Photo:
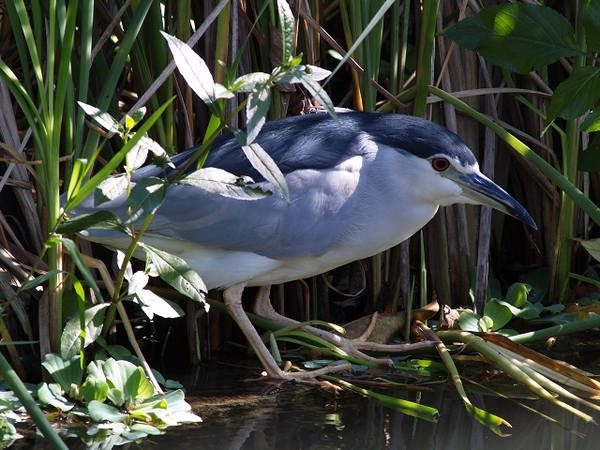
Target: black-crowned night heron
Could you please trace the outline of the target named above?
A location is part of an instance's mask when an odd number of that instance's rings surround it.
[[[255,312],[286,325],[293,321],[275,313],[269,303],[269,285],[314,276],[350,262],[377,254],[404,241],[430,221],[439,207],[457,203],[487,205],[514,217],[535,229],[535,223],[525,209],[505,191],[481,173],[473,153],[459,137],[443,127],[422,119],[403,115],[349,112],[339,115],[339,124],[327,114],[300,116],[266,123],[256,140],[280,167],[289,188],[290,203],[253,168],[232,135],[220,136],[214,143],[204,167],[217,167],[234,174],[251,176],[258,187],[274,191],[272,196],[256,201],[245,201],[228,198],[186,185],[173,185],[142,239],[146,243],[183,258],[204,280],[208,288],[224,289],[224,299],[228,310],[246,335],[270,377],[283,378],[294,376],[280,370],[242,309],[241,294],[245,286],[260,286]],[[114,248],[127,248],[129,237],[105,230],[88,230],[86,238]],[[92,198],[76,209],[75,213],[88,213],[98,209],[107,209],[126,219],[125,200],[123,196],[94,209]],[[132,181],[162,174],[161,170],[152,166],[137,171]],[[193,150],[175,156],[174,163],[181,166],[191,155]],[[342,347],[352,353],[347,341]]]

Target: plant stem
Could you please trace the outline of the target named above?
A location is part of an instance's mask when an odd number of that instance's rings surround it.
[[[2,354],[0,352],[0,374],[7,383],[28,412],[34,422],[47,440],[54,449],[63,449],[68,450],[68,448],[53,428],[42,411],[36,403],[19,377]]]

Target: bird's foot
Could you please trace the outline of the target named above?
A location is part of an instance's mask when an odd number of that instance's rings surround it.
[[[368,340],[372,337],[376,325],[378,316],[374,314],[366,328],[363,332],[356,337],[350,339],[328,331],[310,326],[303,326],[300,329],[320,338],[323,339],[336,347],[343,353],[351,357],[386,367],[395,368],[394,362],[388,358],[379,358],[368,355],[363,352],[367,351],[387,354],[402,353],[408,353],[417,349],[430,347],[434,344],[430,341],[402,344],[382,344]],[[274,310],[269,299],[269,287],[261,287],[254,305],[254,313],[259,316],[279,324],[285,327],[293,327],[298,325],[298,322],[294,320],[281,315]]]

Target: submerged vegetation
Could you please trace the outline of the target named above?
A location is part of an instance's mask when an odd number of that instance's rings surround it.
[[[505,420],[471,405],[450,353],[460,346],[475,351],[534,392],[588,421],[592,417],[556,399],[559,395],[598,410],[598,406],[571,393],[598,397],[598,383],[516,344],[600,326],[597,315],[583,319],[574,303],[597,304],[599,277],[593,265],[598,258],[598,177],[600,72],[597,67],[599,2],[566,2],[549,7],[517,3],[484,7],[445,1],[408,2],[399,0],[278,2],[267,0],[188,2],[55,0],[48,2],[2,1],[0,59],[0,160],[3,169],[0,203],[0,331],[5,345],[0,356],[0,373],[14,393],[5,395],[0,405],[0,431],[5,440],[17,438],[16,413],[23,405],[55,447],[62,446],[35,403],[89,426],[90,446],[109,437],[113,446],[161,432],[168,426],[197,421],[178,386],[151,369],[132,326],[133,319],[156,331],[162,349],[187,347],[186,360],[196,364],[212,343],[202,341],[205,311],[216,314],[224,309],[182,259],[138,242],[146,225],[133,229],[134,220],[148,224],[171,183],[187,183],[232,197],[257,200],[268,194],[251,188],[241,176],[206,169],[131,185],[131,174],[148,161],[165,168],[175,150],[197,145],[196,160],[200,167],[213,141],[222,131],[234,132],[249,160],[286,196],[284,176],[254,140],[264,121],[324,108],[334,115],[334,107],[414,114],[445,124],[476,150],[484,172],[498,180],[533,214],[539,229],[526,231],[519,223],[462,205],[445,208],[418,237],[382,254],[313,279],[273,289],[273,297],[296,319],[347,322],[366,313],[404,311],[405,343],[411,331],[437,350],[443,363],[391,356],[397,367],[424,373],[434,382],[452,380],[471,415],[501,435]],[[117,276],[111,276],[95,250],[72,235],[93,227],[117,229],[133,238],[128,251],[117,254]],[[253,317],[278,355],[278,342],[297,344],[344,359],[340,348],[295,329],[280,329]],[[105,213],[67,219],[66,213],[91,194],[99,203],[127,190],[132,206],[127,221]],[[437,410],[367,390],[331,375],[329,381],[426,420],[438,420]],[[417,312],[434,294],[445,315],[426,325]],[[129,345],[135,355],[116,344],[115,317]],[[144,250],[148,260],[141,270],[131,260],[136,248]],[[230,323],[223,320],[210,336],[214,348]],[[373,363],[352,360],[358,373]],[[168,338],[174,328],[187,328],[187,333]],[[305,296],[310,298],[310,318],[304,311]],[[326,361],[311,361],[304,368],[313,368]]]

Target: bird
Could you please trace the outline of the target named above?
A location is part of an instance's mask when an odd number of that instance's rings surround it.
[[[504,190],[481,172],[474,154],[460,137],[441,125],[409,115],[360,112],[338,113],[337,119],[328,114],[312,114],[267,121],[255,140],[278,166],[287,183],[289,198],[262,176],[246,157],[235,136],[231,132],[215,139],[203,166],[221,169],[237,176],[251,177],[250,185],[273,194],[252,202],[230,198],[189,185],[175,184],[169,186],[165,199],[141,238],[143,242],[180,257],[201,276],[208,289],[222,289],[226,309],[243,331],[270,378],[283,379],[302,378],[304,373],[283,371],[276,363],[246,315],[240,300],[245,287],[259,286],[254,311],[285,326],[296,322],[274,312],[269,299],[270,286],[321,274],[348,263],[378,254],[406,240],[430,221],[441,207],[458,203],[490,206],[536,229],[536,224],[525,208]],[[91,196],[70,213],[75,215],[107,210],[127,219],[126,197],[122,195],[96,207]],[[187,162],[195,152],[193,148],[172,157],[173,170],[150,165],[137,170],[131,178],[134,184],[149,176],[167,176]],[[126,249],[130,242],[130,237],[111,230],[87,230],[82,233],[84,238],[112,248]],[[353,352],[352,346],[339,337],[314,328],[315,334],[325,336]]]

